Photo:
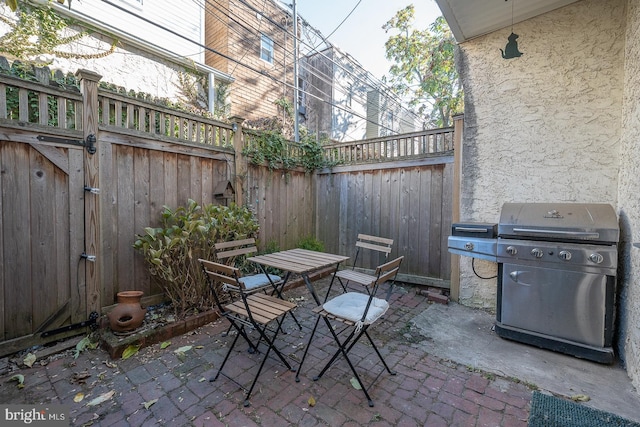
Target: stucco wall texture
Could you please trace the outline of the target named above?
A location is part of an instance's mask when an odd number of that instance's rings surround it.
[[[624,28],[620,25],[625,9],[624,0],[607,1],[585,0],[515,25],[512,31],[519,35],[519,48],[524,56],[507,60],[501,57],[500,48],[504,49],[511,29],[507,28],[460,44],[458,63],[465,91],[465,117],[463,143],[461,221],[498,222],[502,203],[509,202],[603,202],[616,206],[623,88]],[[490,309],[495,308],[496,279],[484,280],[477,278],[471,270],[471,259],[463,258],[461,262],[460,302],[466,305]]]
[[[506,29],[462,43],[459,47],[458,65],[465,89],[465,127],[463,141],[463,161],[461,221],[497,222],[503,202],[600,202],[612,204],[618,211],[621,230],[617,292],[616,349],[635,387],[640,389],[640,249],[631,245],[640,241],[640,71],[640,4],[635,0],[584,0],[513,26],[523,57],[507,60],[502,58],[498,49],[504,47],[511,29]],[[470,259],[462,257],[461,261],[460,302],[470,306],[495,309],[497,279],[481,280],[472,272]],[[496,264],[485,262],[480,265],[483,277],[497,271]]]
[[[620,150],[619,207],[622,238],[620,246],[621,265],[620,269],[619,324],[619,345],[623,350],[627,371],[636,389],[640,391],[640,248],[631,247],[633,242],[640,242],[640,4],[634,0],[629,0],[627,5],[624,95],[621,145]]]

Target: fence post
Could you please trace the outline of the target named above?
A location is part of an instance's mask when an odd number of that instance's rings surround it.
[[[235,129],[233,138],[235,169],[234,181],[235,191],[235,203],[239,206],[244,206],[244,184],[246,180],[248,168],[248,162],[246,157],[242,153],[244,146],[242,124],[244,122],[244,118],[234,116],[230,118]]]
[[[460,221],[461,182],[462,170],[462,139],[464,119],[464,114],[453,116],[454,124],[454,133],[453,137],[454,151],[454,171],[452,195],[452,224]],[[460,281],[460,255],[451,254],[451,267],[450,290],[450,296],[453,301],[459,301]]]
[[[94,152],[87,147],[84,151],[84,170],[85,188],[100,189],[99,176],[99,157],[97,151],[100,146],[97,142],[99,105],[98,100],[98,82],[103,77],[94,72],[81,69],[75,72],[80,81],[80,88],[83,98],[82,121],[83,138],[85,142],[94,141]],[[94,261],[85,258],[85,274],[87,314],[94,312],[100,313],[101,306],[100,270],[101,260],[100,255],[100,231],[99,194],[85,190],[84,195],[85,219],[85,255],[95,257]]]

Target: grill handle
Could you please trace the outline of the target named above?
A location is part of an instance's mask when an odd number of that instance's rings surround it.
[[[525,233],[529,235],[544,234],[546,235],[551,234],[558,236],[575,237],[593,239],[599,239],[599,233],[595,232],[576,232],[555,230],[535,229],[519,228],[515,228],[512,230],[516,233]]]
[[[487,233],[489,230],[489,228],[477,228],[465,227],[455,226],[455,231],[465,232],[474,233]]]

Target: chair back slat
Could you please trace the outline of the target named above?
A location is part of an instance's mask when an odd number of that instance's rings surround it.
[[[247,238],[249,239],[235,240],[229,241],[216,243],[214,246],[216,250],[220,250],[225,249],[232,248],[243,245],[255,245],[255,239],[253,238]]]
[[[376,272],[375,274],[377,278],[373,286],[373,290],[371,293],[372,297],[377,291],[378,287],[388,281],[392,281],[386,294],[386,300],[389,300],[395,281],[397,275],[401,264],[405,256],[400,256],[400,257],[381,265],[376,268]]]
[[[390,246],[384,246],[376,244],[372,244],[367,242],[361,241],[357,241],[355,246],[362,248],[369,249],[381,252],[390,253],[392,249]]]
[[[206,270],[207,274],[213,279],[214,283],[219,282],[236,287],[240,287],[241,286],[235,279],[223,274],[221,274],[217,272]]]
[[[395,270],[399,269],[399,266],[403,260],[404,256],[400,256],[400,257],[379,266],[376,269],[375,276],[379,276],[388,272],[395,269]]]
[[[352,266],[353,270],[358,264],[358,260],[360,257],[361,248],[371,252],[365,254],[367,258],[364,263],[370,265],[361,265],[366,268],[373,268],[373,265],[377,265],[379,259],[372,253],[376,253],[379,255],[384,254],[384,258],[387,259],[392,250],[393,239],[359,233],[355,244],[356,250]]]
[[[216,250],[216,258],[219,260],[224,260],[233,257],[250,254],[257,252],[257,248],[255,245],[255,238],[251,238],[247,239],[216,243],[214,246]]]
[[[393,239],[364,234],[360,233],[362,234],[358,234],[358,240],[365,241],[374,242],[379,244],[379,246],[389,246],[393,245]]]

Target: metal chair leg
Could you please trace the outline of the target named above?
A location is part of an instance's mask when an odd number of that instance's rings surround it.
[[[348,356],[348,352],[357,341],[357,339],[352,342],[348,349],[344,347],[350,342],[355,333],[355,330],[351,332],[346,340],[341,344],[339,337],[331,327],[328,319],[324,317],[328,327],[335,341],[339,348],[339,350],[325,366],[322,370],[319,375],[313,378],[314,381],[318,380],[326,371],[333,362],[338,356],[338,354],[342,354],[351,369],[352,372],[359,384],[368,401],[369,407],[373,407],[374,403],[369,394],[366,387],[357,372],[354,366]],[[362,331],[357,335],[359,339],[362,335]]]
[[[310,337],[306,347],[305,348],[302,359],[298,367],[296,374],[295,381],[300,383],[299,374],[301,371],[303,363],[306,358],[308,351],[314,336],[318,325],[319,324],[320,316],[318,316]]]

